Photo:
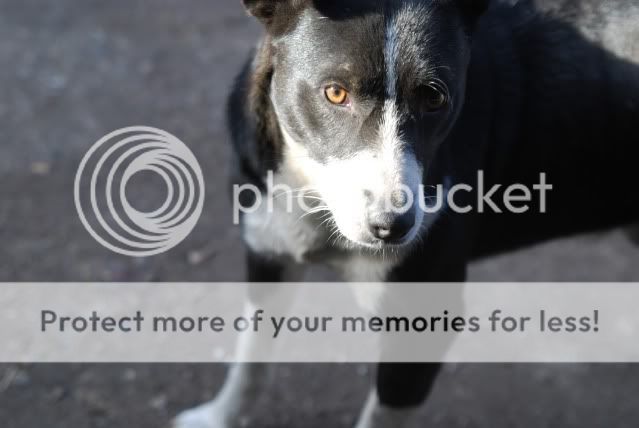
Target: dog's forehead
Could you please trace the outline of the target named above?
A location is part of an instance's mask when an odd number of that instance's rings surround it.
[[[296,48],[295,56],[302,55],[304,64],[313,64],[314,71],[320,72],[322,68],[339,69],[350,74],[355,78],[388,82],[388,79],[397,79],[412,82],[428,71],[429,61],[434,55],[431,49],[431,42],[436,25],[430,2],[399,1],[376,2],[356,0],[347,0],[343,2],[322,2],[321,6],[310,8],[304,13],[292,40]]]
[[[306,15],[312,24],[310,27],[330,40],[336,37],[340,39],[339,45],[356,45],[358,49],[372,50],[381,48],[387,41],[391,34],[399,44],[406,47],[419,48],[423,51],[427,50],[427,44],[436,30],[433,26],[433,6],[431,2],[409,1],[386,1],[376,2],[356,0],[347,0],[338,4],[333,2],[323,3],[321,8],[309,8]],[[362,44],[363,39],[374,42],[367,46]]]

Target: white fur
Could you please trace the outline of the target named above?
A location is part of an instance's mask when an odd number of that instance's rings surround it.
[[[385,53],[386,78],[387,86],[387,96],[392,99],[396,99],[397,93],[396,89],[397,81],[397,60],[399,56],[399,50],[397,28],[394,21],[391,20],[387,26],[386,30]]]
[[[639,28],[636,23],[639,18],[639,7],[635,5],[623,11],[619,10],[614,10],[607,14],[608,19],[603,36],[603,42],[606,47],[621,58],[634,62],[639,61]]]
[[[399,57],[399,45],[395,22],[391,21],[386,30],[385,61],[387,80],[387,100],[384,106],[383,117],[379,125],[377,141],[371,143],[367,148],[347,156],[329,158],[321,163],[313,159],[303,143],[294,139],[283,122],[281,128],[285,144],[284,160],[287,179],[315,190],[327,206],[341,235],[356,245],[379,249],[383,245],[373,238],[368,227],[370,211],[379,210],[381,214],[392,209],[388,207],[393,195],[399,191],[410,192],[415,205],[419,205],[420,187],[423,176],[423,169],[400,135],[399,125],[401,118],[396,106],[397,64]],[[412,241],[420,231],[425,214],[418,208],[415,226],[407,238],[407,242]],[[249,220],[250,224],[271,224],[276,222],[260,213],[257,221]],[[286,247],[285,243],[275,242],[276,251]],[[275,224],[275,232],[288,229]],[[293,241],[300,242],[299,236],[293,236]],[[371,206],[371,196],[376,205]],[[298,231],[293,227],[294,234],[299,235]],[[277,112],[277,103],[273,102]],[[258,231],[266,229],[258,227]]]
[[[407,426],[409,422],[413,419],[418,410],[414,409],[391,409],[380,405],[376,392],[372,391],[356,425],[356,428],[403,428]]]
[[[243,428],[251,425],[255,404],[260,396],[267,387],[271,365],[261,364],[234,364],[230,370],[223,388],[215,399],[211,402],[180,414],[173,422],[173,428]],[[241,335],[236,348],[236,361],[248,361],[267,357],[266,353],[271,353],[273,342],[269,334],[253,333],[249,331]],[[258,306],[268,312],[283,313],[293,298],[292,293],[281,294],[274,290],[274,294],[262,298],[258,305],[246,304],[245,315],[248,319],[253,316]]]
[[[282,206],[281,202],[276,200],[274,211],[269,211],[264,203],[257,211],[245,214],[243,221],[243,238],[248,246],[257,253],[291,257],[294,261],[300,263],[304,262],[306,257],[321,240],[321,231],[308,222],[302,219],[304,213],[298,212],[290,213]]]
[[[298,165],[298,170],[304,175],[309,186],[315,189],[329,208],[340,233],[349,240],[360,246],[376,248],[380,246],[372,240],[368,228],[369,202],[365,192],[370,191],[375,201],[386,201],[391,199],[392,193],[401,190],[404,186],[412,191],[414,195],[418,195],[422,176],[422,169],[413,154],[404,150],[397,132],[397,121],[394,103],[388,103],[385,109],[384,119],[380,127],[380,144],[346,158],[331,158],[324,164],[313,160],[305,147],[293,139],[287,132],[283,131],[289,155]],[[423,220],[423,211],[419,215],[414,229],[410,234],[409,241],[416,237]]]
[[[388,274],[394,263],[390,260],[357,254],[353,255],[333,264],[340,271],[343,281],[356,284],[367,284],[356,287],[353,287],[353,293],[359,307],[371,314],[375,314],[379,308],[388,285],[384,282]]]
[[[639,59],[639,45],[637,41],[639,37],[639,30],[637,23],[639,16],[639,7],[635,4],[623,9],[619,8],[616,4],[601,2],[600,4],[586,5],[583,17],[576,23],[578,28],[586,38],[598,45],[603,45],[606,49],[620,58],[635,62]]]
[[[231,367],[225,383],[215,400],[211,402],[180,414],[173,423],[173,428],[238,428],[246,426],[250,420],[251,409],[264,388],[267,377],[267,367],[263,365],[256,365],[236,364]],[[241,361],[256,355],[258,349],[263,351],[266,345],[259,337],[253,334],[243,334],[240,338],[236,351],[237,360]],[[253,305],[248,304],[246,310],[246,316],[250,317],[254,311]]]
[[[288,155],[277,174],[272,176],[274,188],[273,195],[265,195],[262,202],[254,212],[246,213],[243,218],[243,237],[248,246],[255,252],[280,256],[288,256],[298,263],[305,262],[308,255],[326,242],[327,238],[325,229],[318,227],[300,206],[300,198],[304,198],[305,205],[312,206],[317,195],[308,189],[306,179],[301,173],[298,165],[292,156]],[[289,190],[278,191],[280,184]]]

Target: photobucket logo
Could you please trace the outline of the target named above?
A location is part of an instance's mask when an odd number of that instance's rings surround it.
[[[153,256],[167,251],[179,244],[191,233],[202,213],[204,201],[204,180],[200,166],[193,154],[184,143],[174,136],[162,130],[149,127],[128,127],[113,132],[96,142],[83,159],[75,177],[74,198],[77,211],[81,221],[93,238],[105,247],[119,254],[135,257]],[[160,207],[147,213],[133,207],[127,198],[127,186],[133,177],[141,173],[153,173],[160,177],[165,184],[166,196]]]
[[[542,214],[547,213],[548,196],[554,187],[549,183],[545,173],[539,173],[538,183],[527,185],[517,183],[508,185],[497,184],[487,185],[484,170],[478,170],[475,183],[446,183],[428,186],[420,185],[414,190],[405,185],[401,184],[389,189],[384,189],[376,196],[372,191],[364,192],[359,188],[350,188],[346,185],[330,189],[334,198],[343,201],[357,201],[359,193],[369,193],[367,199],[350,205],[351,211],[363,210],[372,205],[378,212],[403,214],[417,208],[426,214],[436,214],[444,210],[460,214],[479,213],[499,213],[524,214],[534,210]],[[277,204],[279,213],[283,211],[289,214],[301,213],[300,219],[310,214],[326,213],[329,209],[319,192],[311,188],[294,189],[285,184],[275,182],[275,174],[270,170],[267,174],[264,191],[253,184],[235,185],[233,195],[233,220],[236,225],[240,224],[242,214],[250,214],[263,210],[272,215]],[[340,193],[347,196],[335,198]],[[353,212],[353,216],[358,216],[359,212]]]

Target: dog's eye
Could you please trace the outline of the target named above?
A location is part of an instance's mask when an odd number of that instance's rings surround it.
[[[329,102],[335,105],[346,105],[348,102],[349,95],[348,91],[344,88],[336,84],[334,84],[325,88],[325,96]]]
[[[441,110],[447,106],[449,101],[449,97],[447,91],[440,85],[436,83],[432,83],[425,87],[424,98],[424,103],[425,109],[428,113],[432,113],[437,112]]]

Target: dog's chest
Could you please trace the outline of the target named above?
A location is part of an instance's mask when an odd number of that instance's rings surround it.
[[[304,198],[309,193],[301,190],[306,184],[303,176],[286,162],[280,170],[267,180],[270,190],[262,195],[262,201],[243,216],[243,228],[244,240],[252,250],[264,254],[290,258],[299,263],[309,261],[314,253],[322,252],[328,248],[329,233],[327,227],[322,223],[325,218],[321,216],[329,213],[310,213],[317,202],[316,197]]]
[[[253,251],[264,254],[289,257],[300,263],[306,261],[311,253],[318,250],[321,245],[321,239],[324,234],[314,225],[302,218],[305,213],[290,212],[276,200],[273,210],[268,210],[265,206],[261,206],[254,212],[245,214],[243,224],[244,240]]]
[[[263,194],[261,203],[243,215],[243,236],[246,243],[253,251],[302,263],[322,264],[334,270],[346,282],[374,282],[383,281],[394,264],[392,260],[355,250],[349,250],[338,245],[339,240],[328,211],[308,212],[314,211],[321,202],[318,198],[318,194],[310,191],[304,173],[295,163],[293,157],[285,161],[279,171],[267,180],[267,187],[272,190]]]

